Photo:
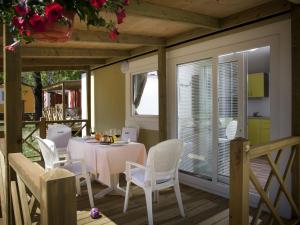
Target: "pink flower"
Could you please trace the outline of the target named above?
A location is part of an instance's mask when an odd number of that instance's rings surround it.
[[[15,46],[16,46],[21,42],[19,41],[15,41],[13,44],[6,46],[5,47],[6,50],[11,51],[15,51]]]
[[[5,46],[5,49],[8,51],[14,52],[15,51],[15,47],[11,45],[7,45],[9,46]]]
[[[15,9],[15,11],[18,15],[23,16],[27,15],[30,11],[30,9],[26,4],[24,1],[22,1],[17,5],[16,5],[14,9]]]
[[[35,14],[32,15],[29,20],[29,23],[34,30],[38,32],[43,32],[45,29],[45,18],[44,18],[39,15],[35,13]]]
[[[127,5],[129,5],[129,0],[124,0],[124,4]]]
[[[126,16],[125,10],[121,8],[118,8],[118,11],[116,12],[117,18],[117,23],[119,24],[123,23],[123,21]]]
[[[53,23],[62,18],[63,17],[63,13],[64,7],[57,3],[50,3],[52,4],[47,4],[45,8],[45,16],[47,20],[51,23]]]
[[[12,19],[12,22],[15,27],[19,29],[20,29],[24,28],[25,22],[25,20],[21,17],[14,16]]]
[[[90,0],[90,4],[94,7],[97,8],[101,8],[107,1],[108,0]]]
[[[109,32],[109,36],[110,40],[114,41],[115,40],[117,39],[119,33],[117,29],[118,28],[114,28]]]

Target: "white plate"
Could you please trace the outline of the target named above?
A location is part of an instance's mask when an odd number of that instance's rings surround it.
[[[113,143],[116,144],[124,144],[122,145],[127,144],[128,144],[128,141],[117,141]]]
[[[123,146],[129,144],[127,143],[112,143],[111,146]]]

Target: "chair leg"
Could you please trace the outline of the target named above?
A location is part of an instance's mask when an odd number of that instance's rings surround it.
[[[94,206],[94,202],[93,195],[92,191],[90,178],[89,175],[85,175],[85,178],[87,186],[88,193],[90,205],[92,209]]]
[[[147,210],[148,218],[148,225],[153,225],[153,220],[152,205],[152,190],[150,189],[144,189],[145,193],[146,201]]]
[[[124,203],[123,212],[126,213],[128,207],[129,197],[130,197],[129,194],[130,190],[130,186],[131,182],[129,181],[127,181],[126,190],[125,200]]]
[[[76,177],[75,181],[76,179],[76,189],[77,195],[81,195],[81,190],[80,181],[80,177]]]
[[[181,216],[184,217],[185,217],[184,209],[183,207],[181,195],[179,184],[180,183],[175,183],[174,188],[175,193],[177,200]]]

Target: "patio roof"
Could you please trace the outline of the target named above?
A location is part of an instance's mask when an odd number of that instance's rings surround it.
[[[106,30],[93,27],[86,28],[85,23],[80,22],[79,18],[75,17],[74,25],[74,29],[70,40],[63,43],[52,43],[36,41],[32,43],[23,45],[22,52],[22,70],[25,71],[59,70],[96,68],[97,67],[128,59],[148,52],[155,51],[162,46],[169,47],[215,33],[270,17],[288,12],[292,6],[287,1],[281,0],[276,1],[264,0],[226,0],[216,1],[204,0],[200,1],[194,0],[190,1],[172,0],[158,1],[160,0],[147,0],[141,1],[135,0],[131,0],[130,5],[126,8],[127,16],[124,23],[119,26],[120,35],[116,41],[109,40]]]

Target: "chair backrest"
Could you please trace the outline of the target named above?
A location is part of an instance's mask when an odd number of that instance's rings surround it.
[[[57,148],[66,148],[70,139],[72,135],[72,129],[69,127],[63,124],[55,124],[51,125],[48,125],[48,133],[47,137],[50,141],[51,139],[55,144]]]
[[[226,132],[226,136],[228,140],[233,140],[235,138],[237,130],[237,120],[233,120],[227,125],[226,129],[225,134]]]
[[[45,169],[49,169],[53,168],[53,164],[58,161],[59,161],[59,156],[54,142],[48,139],[43,139],[37,136],[35,138],[37,139],[38,143],[40,149],[45,162]]]
[[[123,127],[122,131],[121,138],[122,141],[126,141],[129,140],[133,142],[137,142],[138,141],[138,137],[139,129],[136,127]]]
[[[152,185],[156,185],[158,180],[167,178],[171,180],[178,179],[178,170],[179,164],[183,149],[183,141],[176,139],[173,139],[161,142],[154,146],[150,148],[146,164],[146,169],[145,180],[151,180]]]

